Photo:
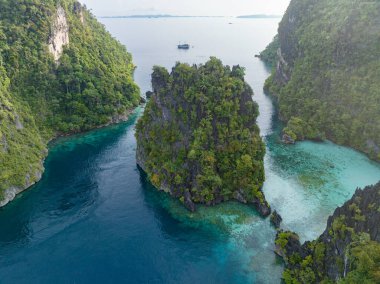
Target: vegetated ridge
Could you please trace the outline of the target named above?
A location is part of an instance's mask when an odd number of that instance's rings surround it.
[[[285,258],[286,266],[283,276],[285,283],[380,283],[380,183],[374,186],[369,186],[362,190],[358,189],[352,198],[341,207],[337,208],[334,213],[328,220],[326,230],[317,240],[300,244],[298,236],[294,233],[281,231],[277,234],[276,241],[277,252]]]
[[[253,204],[263,216],[270,215],[270,209],[261,190],[265,178],[263,161],[265,150],[256,121],[258,114],[258,105],[252,101],[253,91],[244,80],[244,68],[237,66],[231,68],[223,65],[221,61],[212,57],[206,64],[193,66],[177,63],[170,73],[164,68],[155,66],[152,77],[153,94],[136,128],[137,148],[137,163],[147,174],[151,182],[158,188],[166,191],[183,202],[189,210],[195,210],[195,203],[214,205],[224,201],[235,199],[241,202]]]
[[[83,131],[125,119],[133,108],[140,102],[139,89],[132,79],[134,68],[131,56],[121,44],[115,40],[85,7],[73,0],[1,0],[0,5],[0,207],[13,199],[15,195],[39,180],[43,171],[43,161],[47,153],[47,142],[55,137]]]
[[[380,1],[314,0],[292,0],[279,26],[278,33],[279,48],[274,52],[277,43],[270,45],[262,55],[262,59],[269,60],[263,55],[274,54],[277,62],[272,75],[266,82],[265,89],[278,99],[280,118],[288,124],[284,131],[284,140],[291,143],[296,140],[311,139],[319,140],[328,139],[336,143],[349,146],[364,152],[374,159],[380,160],[380,31]],[[268,59],[273,62],[273,58]]]

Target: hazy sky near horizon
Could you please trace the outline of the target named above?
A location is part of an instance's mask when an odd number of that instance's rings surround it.
[[[81,3],[86,4],[89,9],[91,9],[96,16],[134,15],[143,14],[161,14],[184,15],[193,15],[197,16],[201,15],[218,16],[232,16],[258,14],[265,14],[282,15],[289,4],[290,0],[79,0]]]

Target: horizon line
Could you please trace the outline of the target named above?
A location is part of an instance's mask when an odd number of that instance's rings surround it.
[[[132,15],[125,15],[103,16],[97,16],[100,18],[280,18],[283,16],[281,15],[259,14],[245,15],[231,16],[233,15],[181,15],[161,14],[136,14]]]

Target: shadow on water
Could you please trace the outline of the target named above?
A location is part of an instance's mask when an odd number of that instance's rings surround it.
[[[99,199],[98,184],[95,174],[101,170],[100,160],[104,153],[119,143],[125,133],[134,125],[138,115],[138,110],[127,122],[86,133],[58,139],[49,145],[49,154],[44,164],[46,169],[40,182],[21,194],[11,203],[0,209],[0,247],[7,244],[18,245],[26,245],[36,233],[42,234],[46,228],[50,235],[60,230],[88,215]],[[62,218],[67,215],[71,218]]]
[[[156,219],[160,224],[160,229],[172,239],[185,242],[187,251],[193,251],[192,256],[206,255],[215,261],[222,273],[214,278],[223,283],[228,279],[234,279],[238,283],[258,282],[270,279],[272,277],[263,277],[263,271],[273,271],[273,278],[277,277],[282,269],[282,261],[273,252],[273,241],[275,234],[275,228],[268,229],[270,221],[261,217],[253,207],[235,202],[227,202],[217,206],[209,207],[198,205],[197,211],[193,213],[188,211],[183,204],[166,193],[158,191],[149,181],[145,172],[139,169],[141,185],[146,205],[153,211]],[[232,277],[226,277],[230,272]],[[263,259],[268,260],[263,263]],[[203,251],[199,252],[200,247]]]
[[[183,204],[166,193],[157,190],[149,181],[145,173],[140,168],[140,182],[146,206],[153,212],[162,232],[172,241],[176,242],[176,251],[181,254],[181,262],[190,263],[195,275],[175,272],[180,275],[181,283],[191,283],[191,279],[197,283],[215,282],[220,283],[251,283],[260,278],[259,272],[268,269],[263,267],[262,258],[274,258],[272,250],[267,248],[254,250],[273,237],[272,233],[262,235],[261,233],[253,234],[256,230],[261,232],[267,221],[260,217],[252,207],[235,202],[228,202],[214,207],[198,206],[196,212],[192,213],[185,208]],[[281,263],[277,261],[275,269],[281,269]],[[206,259],[208,263],[203,263]]]
[[[192,213],[185,208],[181,202],[172,197],[167,193],[157,190],[150,182],[145,172],[138,166],[137,166],[140,176],[140,182],[146,206],[154,212],[155,218],[159,221],[161,229],[167,234],[173,238],[177,238],[179,233],[187,235],[194,234],[194,230],[197,230],[197,234],[207,234],[208,238],[221,240],[226,239],[227,235],[220,227],[208,222],[208,220],[201,220],[198,213]]]

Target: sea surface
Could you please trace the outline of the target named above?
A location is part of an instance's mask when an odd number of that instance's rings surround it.
[[[187,212],[179,202],[153,188],[136,166],[134,126],[143,109],[139,107],[128,122],[56,141],[50,145],[50,153],[45,163],[46,171],[40,183],[22,194],[13,202],[0,210],[0,283],[211,283],[279,283],[283,267],[282,262],[273,254],[275,231],[267,219],[261,218],[252,207],[233,202],[210,208],[200,207],[196,213]],[[377,182],[380,178],[380,166],[356,151],[327,142],[323,143],[303,142],[290,146],[280,143],[279,135],[280,123],[274,118],[275,110],[271,99],[263,94],[263,85],[270,71],[255,55],[265,48],[275,34],[279,19],[185,18],[168,19],[100,19],[113,35],[129,48],[137,66],[135,77],[143,92],[150,89],[150,75],[153,65],[161,65],[170,68],[178,61],[193,63],[203,63],[211,56],[217,56],[230,65],[240,64],[246,68],[246,79],[255,91],[254,100],[258,102],[261,114],[258,122],[267,145],[265,194],[273,209],[278,210],[284,219],[283,227],[298,232],[303,240],[313,239],[322,233],[329,215],[352,196],[356,188]],[[176,44],[188,42],[192,47],[189,51],[177,50]]]

